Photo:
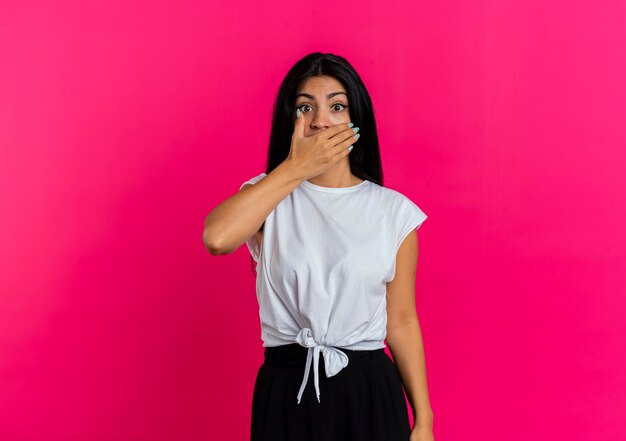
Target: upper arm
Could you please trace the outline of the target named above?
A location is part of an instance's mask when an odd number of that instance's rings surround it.
[[[387,330],[414,320],[417,316],[415,300],[415,285],[418,251],[417,230],[415,229],[408,234],[399,247],[396,257],[396,271],[394,279],[386,284],[387,290],[386,298],[387,302]]]
[[[262,241],[262,237],[264,224],[266,222],[263,222],[260,227],[258,231],[255,234],[259,243],[263,242]],[[242,191],[243,189],[253,185],[255,184],[247,183],[243,185],[242,186],[239,191]]]

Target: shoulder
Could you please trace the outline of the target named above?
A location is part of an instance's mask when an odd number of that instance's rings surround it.
[[[375,184],[372,185],[373,191],[372,195],[376,198],[377,205],[379,206],[384,218],[392,225],[402,239],[413,229],[418,228],[428,216],[426,214],[414,200],[398,190],[392,189]]]
[[[384,187],[372,182],[371,185],[372,196],[378,199],[379,203],[387,209],[395,211],[400,210],[405,210],[414,208],[416,205],[411,199],[401,192],[392,188]]]

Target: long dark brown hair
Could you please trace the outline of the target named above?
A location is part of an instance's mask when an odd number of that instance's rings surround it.
[[[274,104],[272,122],[265,173],[268,174],[288,157],[296,116],[296,95],[304,81],[310,77],[323,75],[333,77],[343,85],[347,93],[351,122],[365,133],[348,156],[351,173],[360,178],[383,186],[383,175],[375,117],[370,96],[363,82],[351,64],[343,57],[329,53],[314,52],[305,56],[295,63],[281,83]],[[251,256],[251,264],[256,277],[254,262]]]

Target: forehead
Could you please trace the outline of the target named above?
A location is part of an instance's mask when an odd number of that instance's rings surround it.
[[[340,82],[334,78],[329,76],[314,76],[306,79],[297,91],[296,95],[296,99],[300,97],[323,100],[330,99],[337,96],[346,97],[347,95],[346,90]]]

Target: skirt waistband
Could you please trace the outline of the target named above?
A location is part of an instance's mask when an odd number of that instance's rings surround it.
[[[305,365],[307,358],[309,348],[302,346],[297,343],[271,347],[265,347],[264,352],[265,361],[269,364],[286,367],[290,366],[295,367],[301,367]],[[352,350],[339,347],[334,347],[343,352],[348,356],[349,364],[352,365],[382,356],[386,356],[384,348],[369,350]],[[320,354],[320,362],[324,355],[323,350]]]

